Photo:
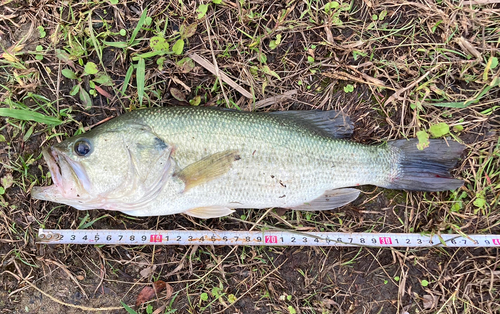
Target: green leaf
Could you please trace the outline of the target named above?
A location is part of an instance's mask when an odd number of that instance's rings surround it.
[[[206,293],[201,293],[200,298],[202,301],[207,301],[208,299],[208,294]]]
[[[127,32],[125,29],[120,29],[119,34],[122,36],[126,36]]]
[[[84,104],[84,109],[87,110],[91,108],[92,106],[92,100],[90,96],[86,90],[84,88],[80,87],[79,92],[79,97],[82,102],[83,106]]]
[[[201,102],[201,97],[198,95],[199,96],[195,96],[193,99],[189,100],[189,103],[193,106],[198,106]]]
[[[344,87],[344,91],[347,93],[353,92],[354,90],[354,86],[350,84],[349,84]]]
[[[312,56],[308,56],[307,58],[309,63],[313,63],[315,60]]]
[[[237,300],[236,296],[233,294],[229,294],[227,297],[228,301],[232,304],[236,302]]]
[[[104,73],[99,73],[95,76],[97,77],[93,79],[94,82],[105,86],[111,86],[113,85],[113,81],[110,76]]]
[[[169,49],[169,45],[165,38],[164,38],[160,36],[155,36],[150,38],[150,48],[154,51],[168,51]]]
[[[260,63],[264,63],[264,65],[267,61],[267,56],[263,53],[259,53],[257,56],[260,62]]]
[[[419,141],[418,145],[417,143],[417,148],[420,150],[422,150],[428,147],[430,143],[429,140],[429,134],[425,131],[418,131],[416,134],[417,138]]]
[[[138,61],[136,72],[137,91],[140,104],[142,105],[143,100],[144,96],[145,78],[145,60],[141,57]]]
[[[109,0],[110,4],[115,5],[119,3],[119,0]]]
[[[5,189],[2,187],[0,187],[0,195],[3,195],[5,193]]]
[[[152,22],[152,18],[150,17],[146,17],[144,24],[148,26],[150,26]]]
[[[449,132],[449,126],[445,123],[440,123],[430,126],[429,131],[429,132],[433,137],[438,138],[436,137],[441,137],[448,134]]]
[[[221,296],[220,295],[221,288],[216,286],[212,288],[211,292],[215,299],[216,297],[217,299]]]
[[[221,4],[222,2],[222,0],[213,0],[211,1],[215,4]]]
[[[80,86],[81,85],[74,85],[70,92],[71,97],[72,96],[74,96],[79,92]]]
[[[61,73],[63,76],[69,79],[75,79],[79,78],[77,76],[72,70],[66,68],[62,70]]]
[[[289,307],[288,305],[288,310],[290,314],[296,314],[297,312],[294,307],[290,305]]]
[[[39,32],[39,37],[42,38],[46,37],[46,32],[43,26],[38,26],[37,28]]]
[[[172,51],[177,55],[178,55],[182,54],[184,47],[184,40],[182,39],[178,39],[180,40],[177,40],[172,48]]]
[[[499,62],[497,57],[491,57],[492,62],[491,60],[491,62],[490,69],[494,69],[498,66]]]
[[[281,80],[280,76],[275,72],[270,69],[269,66],[266,65],[262,67],[262,71],[267,74],[271,75],[275,77],[279,80]]]
[[[44,124],[51,125],[59,125],[63,123],[58,118],[46,116],[37,112],[32,111],[28,110],[14,109],[4,108],[0,108],[0,116],[5,117],[9,117],[20,120],[27,121],[33,121]]]
[[[427,287],[429,284],[429,282],[428,281],[424,279],[425,280],[421,280],[421,284],[423,287]]]
[[[482,209],[484,208],[487,202],[486,201],[484,197],[480,196],[479,195],[473,203],[473,205],[474,205],[479,208]]]
[[[93,74],[99,73],[98,72],[97,66],[94,62],[88,61],[84,68],[84,73],[88,75]]]
[[[208,4],[201,4],[197,9],[196,11],[200,13],[198,14],[197,18],[199,19],[203,18],[206,14],[208,10]]]
[[[274,50],[281,42],[281,34],[279,34],[276,36],[276,40],[271,40],[269,44],[271,50]]]
[[[339,2],[335,1],[331,2],[328,2],[324,7],[325,13],[327,13],[327,14],[333,9],[335,9],[339,7],[340,6]]]
[[[39,52],[42,51],[43,51],[43,46],[41,45],[37,45],[35,49],[35,50]]]
[[[384,19],[387,15],[387,10],[383,10],[379,15],[379,20],[384,20]]]

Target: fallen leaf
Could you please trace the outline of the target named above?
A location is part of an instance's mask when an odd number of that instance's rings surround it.
[[[177,62],[177,66],[179,66],[182,73],[187,73],[193,70],[195,66],[195,65],[194,61],[190,58],[186,57]]]
[[[147,286],[144,287],[139,294],[136,300],[136,306],[138,306],[144,303],[149,301],[154,297],[160,293],[162,291],[166,289],[166,299],[170,298],[172,296],[173,292],[173,288],[167,283],[163,281],[159,280],[153,283],[153,287]]]
[[[185,98],[185,96],[179,89],[175,88],[171,88],[170,91],[171,95],[176,99],[180,101],[186,101]]]
[[[180,29],[180,33],[182,38],[187,38],[191,37],[196,33],[197,25],[198,24],[194,23],[187,26],[183,25],[181,25]]]
[[[6,189],[12,186],[14,182],[14,181],[13,177],[11,173],[6,173],[2,178],[0,181],[1,181],[1,185],[2,185],[4,189]]]
[[[426,309],[430,309],[434,308],[437,304],[438,298],[437,296],[428,295],[424,295],[423,298],[423,308]]]
[[[107,98],[111,100],[113,97],[113,96],[99,86],[97,85],[95,85],[95,89],[98,93]]]

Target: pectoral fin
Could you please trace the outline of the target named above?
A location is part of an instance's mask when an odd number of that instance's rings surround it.
[[[330,190],[326,191],[323,195],[312,201],[299,206],[294,207],[290,209],[305,211],[320,211],[333,209],[347,204],[355,200],[359,196],[360,192],[359,190],[351,188],[340,189]]]
[[[235,211],[227,207],[219,206],[210,206],[208,207],[204,207],[194,208],[186,211],[183,213],[193,217],[205,219],[212,218],[216,218],[226,216],[231,214]]]
[[[185,191],[186,191],[196,186],[210,181],[221,176],[229,171],[234,161],[239,160],[240,158],[236,150],[226,150],[228,151],[219,152],[206,157],[194,163],[189,165],[175,175],[185,183]]]

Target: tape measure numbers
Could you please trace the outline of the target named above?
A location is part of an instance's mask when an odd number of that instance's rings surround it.
[[[433,246],[442,247],[500,247],[500,235],[466,235],[450,234],[434,235],[395,233],[352,233],[330,232],[301,232],[279,231],[194,231],[184,230],[180,231],[174,230],[165,231],[151,230],[71,230],[39,229],[38,243],[51,244],[135,245],[235,245],[258,246],[323,246],[346,247],[358,246],[381,247],[429,247]]]

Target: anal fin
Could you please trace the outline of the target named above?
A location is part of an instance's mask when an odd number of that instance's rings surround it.
[[[351,188],[345,188],[341,189],[337,189],[325,191],[325,193],[319,197],[315,199],[310,202],[290,208],[294,210],[309,211],[319,211],[328,210],[343,206],[357,199],[360,193],[360,190]]]
[[[227,207],[221,206],[210,206],[206,207],[201,207],[190,209],[183,213],[193,217],[205,219],[212,218],[216,218],[226,216],[231,214],[235,211]]]

